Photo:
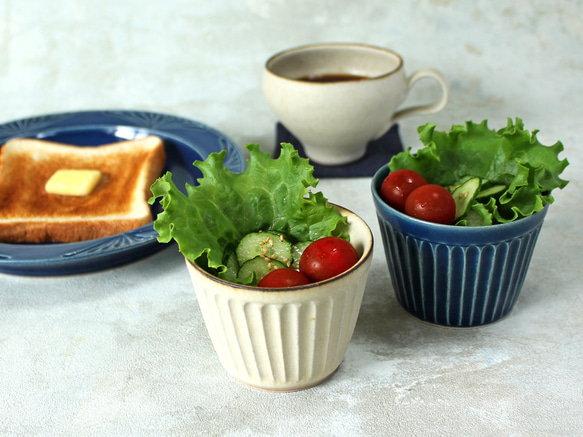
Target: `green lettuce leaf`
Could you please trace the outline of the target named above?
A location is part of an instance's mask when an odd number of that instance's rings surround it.
[[[557,188],[563,189],[568,183],[559,176],[569,163],[566,159],[560,160],[557,155],[564,150],[562,143],[558,142],[551,146],[542,145],[536,137],[537,131],[530,132],[524,128],[523,121],[517,117],[515,123],[509,118],[506,127],[496,131],[488,128],[486,119],[479,124],[468,121],[465,126],[454,125],[449,132],[436,131],[434,124],[429,123],[418,128],[419,137],[424,146],[415,154],[411,153],[411,148],[393,157],[389,164],[390,170],[409,169],[419,172],[430,183],[441,185],[446,187],[453,186],[465,176],[479,177],[493,185],[498,184],[506,186],[505,190],[495,196],[494,201],[489,198],[475,199],[468,209],[474,216],[471,221],[462,216],[457,224],[466,225],[476,222],[476,212],[484,225],[509,222],[535,213],[554,201],[551,192]]]
[[[319,180],[313,177],[313,168],[305,158],[301,158],[291,144],[283,142],[280,156],[273,160],[269,153],[261,152],[258,144],[247,145],[250,155],[246,171],[239,173],[233,173],[222,165],[227,152],[213,153],[204,161],[197,161],[193,164],[203,173],[196,187],[186,183],[186,196],[179,190],[172,180],[172,173],[168,172],[157,180],[151,187],[153,196],[148,201],[152,205],[158,197],[163,209],[154,222],[154,229],[159,233],[158,242],[176,241],[180,251],[187,259],[219,273],[226,272],[225,258],[246,234],[263,230],[272,230],[286,234],[293,242],[315,240],[324,236],[335,235],[348,238],[342,229],[347,220],[337,212],[320,192],[312,193],[309,187],[316,187]]]

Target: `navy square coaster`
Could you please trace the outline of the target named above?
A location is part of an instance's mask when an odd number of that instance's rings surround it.
[[[344,165],[336,166],[326,166],[311,162],[311,164],[314,168],[314,177],[319,178],[341,178],[370,177],[374,175],[378,169],[387,164],[393,156],[404,150],[403,149],[398,130],[398,125],[394,124],[386,134],[377,140],[370,142],[367,146],[367,150],[365,156],[358,161]],[[307,157],[300,142],[279,122],[276,125],[276,146],[274,152],[275,158],[279,157],[280,149],[280,142],[291,143],[296,149],[301,157],[305,158]]]

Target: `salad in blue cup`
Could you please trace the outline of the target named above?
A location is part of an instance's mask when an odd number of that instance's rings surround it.
[[[448,327],[474,327],[496,322],[511,312],[521,291],[540,230],[550,205],[554,202],[551,191],[564,188],[568,182],[559,177],[568,164],[568,160],[557,157],[563,150],[562,142],[547,147],[538,141],[536,134],[525,129],[521,119],[509,120],[507,126],[498,130],[489,129],[486,121],[479,123],[467,122],[465,126],[454,125],[449,132],[436,131],[433,123],[418,128],[420,139],[424,146],[413,154],[410,149],[395,156],[374,175],[372,182],[372,191],[393,288],[398,301],[405,310],[424,321]],[[401,178],[400,187],[394,187],[395,173],[404,171],[413,172],[422,178]],[[439,191],[439,195],[429,196],[428,191]],[[394,193],[406,193],[396,200]]]

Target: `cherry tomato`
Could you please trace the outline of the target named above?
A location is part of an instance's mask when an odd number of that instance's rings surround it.
[[[262,278],[258,285],[259,287],[272,288],[284,288],[305,285],[310,283],[309,279],[302,273],[293,269],[281,268],[272,271]]]
[[[380,189],[380,194],[384,201],[392,207],[402,212],[404,211],[406,199],[413,190],[427,183],[423,176],[412,170],[403,169],[392,172],[390,172],[383,182]]]
[[[451,224],[455,221],[456,207],[455,200],[448,190],[438,185],[428,184],[419,187],[412,192],[408,197],[405,204],[405,213],[410,216],[426,221],[443,224]]]
[[[325,280],[344,272],[358,262],[359,256],[355,249],[349,242],[344,239],[339,237],[332,236],[319,239],[309,245],[304,251],[300,259],[299,270],[303,273],[313,282]]]

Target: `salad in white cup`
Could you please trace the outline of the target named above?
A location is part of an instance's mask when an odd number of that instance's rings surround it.
[[[233,173],[223,166],[226,151],[211,154],[205,161],[193,163],[203,174],[198,186],[186,185],[186,196],[173,183],[171,172],[167,172],[152,185],[150,204],[160,197],[163,210],[153,224],[161,242],[175,240],[186,259],[197,264],[221,279],[245,285],[275,288],[303,285],[328,279],[345,271],[358,262],[359,256],[349,242],[349,235],[345,231],[346,219],[327,200],[322,193],[310,191],[318,183],[308,159],[301,157],[291,144],[283,142],[280,156],[275,160],[267,153],[261,152],[258,144],[247,145],[250,155],[247,169],[241,173]]]

